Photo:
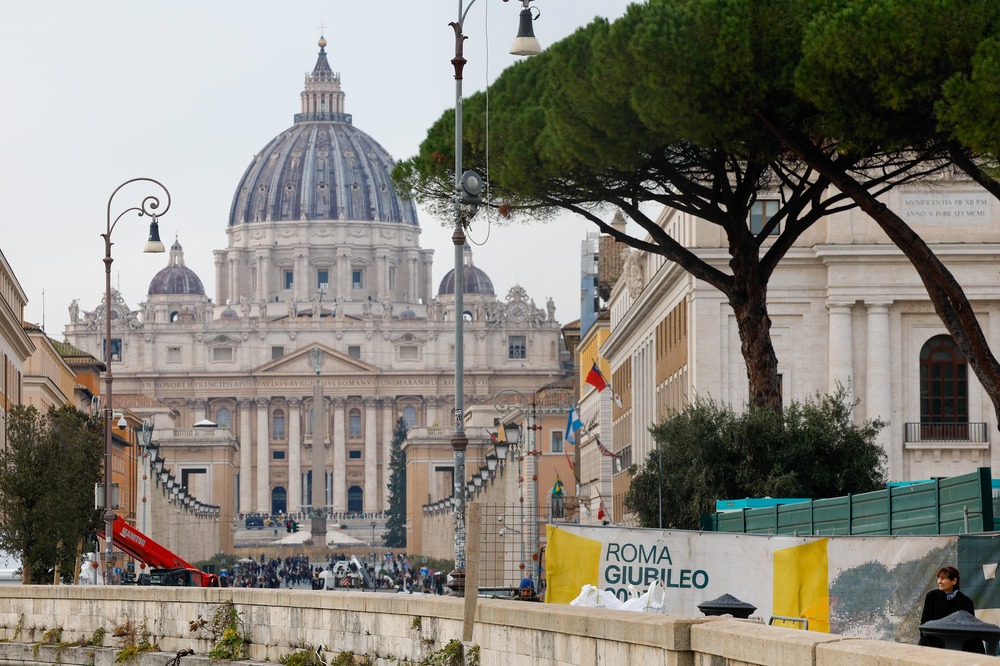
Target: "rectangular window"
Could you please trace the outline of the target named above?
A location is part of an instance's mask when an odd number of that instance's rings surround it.
[[[750,230],[755,235],[761,233],[769,220],[777,213],[780,203],[778,200],[771,200],[765,199],[755,201],[752,205],[750,215]],[[780,232],[780,225],[776,225],[769,235],[778,235]]]
[[[293,270],[282,270],[282,280],[283,288],[287,290],[292,289],[294,285],[294,274]]]
[[[212,349],[212,360],[216,362],[229,362],[233,361],[233,347],[216,347]]]
[[[284,356],[284,346],[271,346],[271,359],[276,360]]]
[[[388,273],[388,287],[391,292],[395,290],[396,273],[396,269],[394,267],[390,267]]]
[[[354,460],[360,460],[362,457],[362,452],[359,450],[352,450],[348,452],[349,454],[349,459]]]
[[[415,361],[419,359],[418,347],[414,345],[401,345],[399,348],[399,359],[405,361]]]
[[[361,416],[359,410],[352,410],[349,416],[349,437],[360,437],[362,433],[361,426]]]
[[[325,269],[321,269],[317,271],[317,289],[329,289],[329,270]]]
[[[551,451],[554,453],[558,453],[563,451],[563,431],[556,430],[551,432],[550,436],[551,438]]]
[[[364,273],[363,269],[352,269],[352,287],[355,289],[360,289],[364,288]]]
[[[176,346],[171,347],[167,347],[166,354],[166,359],[167,363],[182,363],[181,348]]]
[[[350,357],[360,360],[361,358],[361,345],[349,345],[347,352]]]
[[[526,359],[526,336],[515,335],[509,337],[508,344],[508,359]]]
[[[286,452],[283,450],[273,450],[272,453],[272,460],[282,460],[286,459]]]

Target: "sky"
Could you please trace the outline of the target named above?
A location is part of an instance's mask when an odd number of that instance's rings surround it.
[[[96,310],[104,294],[104,241],[109,197],[122,182],[144,176],[162,182],[172,195],[170,208],[160,221],[161,237],[168,248],[176,236],[184,248],[186,264],[201,277],[209,297],[214,297],[213,250],[225,248],[229,210],[237,183],[256,153],[293,123],[305,75],[315,64],[322,31],[331,67],[339,73],[353,124],[379,141],[397,161],[414,156],[430,125],[455,104],[454,33],[448,23],[458,18],[459,0],[268,1],[260,0],[51,0],[47,2],[4,2],[0,7],[0,193],[4,215],[0,246],[28,298],[24,320],[44,325],[49,336],[61,340],[71,300],[79,299],[81,311]],[[552,296],[562,324],[580,317],[580,242],[596,227],[570,215],[541,225],[500,227],[479,214],[469,232],[475,264],[489,275],[501,300],[513,284],[521,284],[540,307]],[[464,96],[483,89],[518,58],[508,53],[517,29],[519,1],[466,0]],[[114,228],[112,280],[133,310],[145,299],[150,279],[167,264],[168,255],[142,254],[149,221],[129,214]],[[535,34],[544,48],[600,16],[617,19],[631,3],[624,0],[536,0]],[[451,225],[420,209],[421,246],[434,250],[434,291],[454,264]],[[125,189],[112,200],[112,218],[155,190]]]

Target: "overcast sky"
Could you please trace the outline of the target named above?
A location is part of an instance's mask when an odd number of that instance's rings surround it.
[[[88,0],[52,0],[48,2],[3,2],[0,11],[0,192],[4,219],[0,245],[29,299],[25,320],[44,324],[50,336],[61,340],[70,300],[79,298],[81,311],[98,307],[104,290],[103,240],[108,198],[119,184],[133,177],[152,177],[167,185],[173,201],[159,228],[168,247],[176,235],[184,247],[186,263],[201,277],[209,297],[214,297],[213,250],[226,248],[225,228],[235,187],[256,152],[292,124],[306,72],[314,67],[322,25],[330,64],[339,73],[353,123],[381,143],[396,160],[413,156],[431,124],[454,103],[454,35],[448,23],[457,18],[458,0],[387,0],[266,2],[262,0]],[[580,242],[594,227],[578,217],[527,227],[500,228],[477,218],[471,232],[475,263],[489,274],[501,299],[515,282],[522,284],[540,307],[550,295],[556,301],[556,318],[564,323],[579,317]],[[482,89],[517,58],[508,54],[517,27],[518,1],[476,0],[466,17],[465,94]],[[142,254],[147,221],[127,216],[114,230],[113,281],[134,310],[145,297],[150,278],[167,263],[168,255]],[[630,3],[625,0],[536,0],[535,32],[544,48],[600,15],[617,19]],[[451,229],[421,210],[421,246],[434,250],[434,291],[453,263]],[[116,196],[112,215],[138,203],[139,192]]]

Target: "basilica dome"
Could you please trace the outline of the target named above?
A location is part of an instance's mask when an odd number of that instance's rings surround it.
[[[465,294],[495,295],[494,288],[491,280],[487,274],[473,264],[471,250],[467,244],[463,249],[464,263],[464,280],[463,285]],[[438,296],[453,295],[455,291],[455,270],[453,269],[447,272],[440,283]]]
[[[194,271],[185,266],[182,247],[176,239],[170,250],[170,258],[167,266],[158,272],[151,281],[148,290],[148,296],[165,295],[195,295],[204,296],[205,292],[202,282]]]
[[[229,225],[262,222],[279,222],[304,220],[330,220],[386,222],[418,226],[415,203],[397,196],[389,176],[395,163],[386,150],[369,135],[353,126],[351,115],[344,112],[344,95],[340,87],[340,75],[331,70],[325,50],[326,41],[320,38],[318,59],[313,71],[306,76],[305,88],[301,94],[302,112],[294,116],[294,125],[269,142],[254,158],[241,179],[232,203]]]

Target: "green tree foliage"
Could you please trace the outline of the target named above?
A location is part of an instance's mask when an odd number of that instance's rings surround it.
[[[58,566],[65,576],[72,576],[75,568],[77,548],[84,536],[98,527],[99,515],[93,508],[94,484],[102,480],[103,439],[99,422],[72,408],[50,409],[42,415],[35,407],[16,405],[7,412],[8,447],[0,452],[0,513],[4,518],[0,526],[0,548],[22,554],[24,584],[50,582],[52,571]]]
[[[657,447],[646,461],[637,467],[625,502],[628,509],[638,515],[644,527],[658,527],[660,463],[656,456],[662,456],[663,524],[665,528],[698,529],[701,514],[714,511],[715,500],[751,497],[793,497],[824,498],[875,490],[885,486],[885,454],[874,439],[885,424],[878,420],[855,425],[845,391],[841,388],[835,395],[817,395],[814,399],[793,403],[780,414],[764,409],[738,413],[711,400],[699,399],[683,411],[651,429]]]
[[[942,322],[961,349],[1000,417],[1000,364],[994,354],[966,294],[950,270],[911,227],[864,185],[864,179],[843,169],[844,160],[863,155],[875,168],[894,160],[919,160],[923,172],[957,167],[995,196],[1000,196],[1000,183],[996,179],[999,143],[987,137],[1000,121],[997,103],[990,92],[1000,86],[1000,71],[993,56],[999,50],[1000,4],[987,0],[938,0],[916,3],[899,0],[826,0],[824,8],[802,29],[802,56],[788,67],[795,70],[793,91],[811,105],[802,113],[784,115],[761,110],[758,117],[793,153],[825,177],[870,216],[905,255],[918,273]]]
[[[771,276],[794,242],[817,220],[855,205],[795,156],[756,115],[761,110],[777,116],[804,115],[803,101],[794,95],[793,78],[803,27],[825,0],[800,0],[764,3],[748,0],[654,0],[633,6],[614,24],[600,18],[538,56],[504,71],[487,94],[472,95],[464,104],[463,156],[467,166],[488,175],[492,199],[502,213],[530,218],[560,210],[573,212],[616,239],[642,251],[658,254],[721,291],[734,311],[750,388],[750,405],[781,409],[775,353],[770,335],[767,290]],[[401,163],[393,174],[398,184],[447,217],[453,194],[453,110],[432,126],[417,156]],[[727,257],[685,246],[645,206],[664,207],[699,218],[698,234],[712,247],[721,236]],[[752,232],[748,221],[759,194],[780,191],[781,197],[767,224]],[[635,236],[610,227],[601,217],[602,205],[622,209],[642,230]],[[865,186],[879,191],[906,171],[897,167],[866,175]],[[864,168],[862,161],[846,160],[845,169]]]
[[[401,416],[394,425],[393,436],[390,447],[390,455],[389,468],[390,472],[388,488],[389,492],[389,498],[386,513],[386,533],[384,539],[385,545],[392,548],[401,548],[406,546],[406,456],[402,448],[408,434],[408,427],[405,419]]]

